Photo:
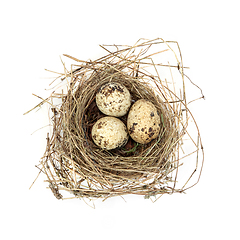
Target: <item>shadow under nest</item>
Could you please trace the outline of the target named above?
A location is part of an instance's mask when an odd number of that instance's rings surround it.
[[[171,174],[178,169],[179,164],[176,158],[181,140],[185,133],[186,122],[182,122],[181,110],[173,109],[170,101],[165,99],[162,82],[152,75],[142,71],[138,57],[131,55],[127,58],[118,57],[114,54],[110,54],[99,61],[93,61],[84,62],[65,74],[62,79],[70,78],[67,87],[67,93],[53,96],[62,100],[60,106],[51,105],[52,115],[52,134],[47,136],[47,146],[42,162],[42,171],[47,175],[49,186],[56,198],[63,199],[62,190],[68,191],[77,198],[101,198],[106,199],[110,197],[131,194],[143,195],[147,198],[167,193],[183,192],[183,189],[176,189],[174,184],[168,184],[176,181]],[[136,143],[130,136],[127,143],[123,148],[111,150],[101,149],[94,144],[91,134],[92,127],[96,121],[106,115],[100,112],[96,104],[95,97],[101,86],[111,81],[120,83],[128,89],[131,95],[133,103],[139,99],[145,99],[151,101],[156,107],[161,120],[161,126],[159,136],[147,144]],[[126,124],[127,115],[119,118]],[[177,104],[183,104],[180,99]]]

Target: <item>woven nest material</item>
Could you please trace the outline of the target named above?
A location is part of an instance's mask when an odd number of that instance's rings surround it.
[[[64,64],[64,73],[59,75],[60,83],[64,85],[64,90],[54,92],[38,105],[48,102],[51,110],[51,131],[48,135],[46,151],[40,163],[41,171],[46,175],[49,186],[55,196],[59,199],[64,199],[63,194],[67,192],[71,193],[73,198],[106,198],[131,194],[142,195],[149,198],[177,192],[181,193],[193,186],[199,181],[203,162],[203,149],[200,134],[195,121],[187,105],[184,77],[184,68],[182,63],[180,49],[177,42],[167,42],[161,39],[153,40],[140,40],[133,46],[108,45],[100,46],[108,52],[106,56],[94,61],[82,61],[68,55],[64,55],[74,61],[69,71]],[[139,99],[146,99],[152,102],[156,107],[161,120],[161,127],[159,136],[148,144],[139,144],[130,138],[127,144],[122,148],[107,151],[96,146],[92,140],[91,131],[93,125],[99,118],[106,116],[97,109],[95,98],[96,94],[101,86],[109,82],[118,82],[125,86],[131,94],[133,103]],[[189,157],[190,161],[195,163],[188,175],[183,169],[182,179],[178,180],[180,170]],[[176,63],[171,65],[167,60],[166,64],[160,62],[168,51]],[[170,79],[162,79],[160,68],[172,74]],[[187,129],[191,120],[197,136],[191,136]],[[191,143],[192,149],[186,152],[183,150],[185,142],[184,137]],[[198,175],[193,185],[188,186],[195,173]],[[173,77],[174,70],[178,75],[178,84]],[[119,118],[126,124],[127,115]],[[178,54],[174,51],[171,44],[177,46]],[[57,84],[56,89],[60,89]]]

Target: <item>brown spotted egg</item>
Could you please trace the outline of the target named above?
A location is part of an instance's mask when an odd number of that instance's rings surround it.
[[[117,118],[113,117],[103,117],[98,120],[93,126],[92,131],[92,138],[95,144],[101,148],[108,150],[109,150],[122,147],[127,143],[129,135],[127,129],[125,125],[122,121]]]
[[[96,95],[96,103],[100,111],[105,114],[109,116],[121,117],[127,113],[130,107],[131,103],[131,97],[130,93],[127,88],[123,85],[115,82],[111,82],[106,84],[101,87]]]
[[[127,126],[130,137],[135,141],[139,143],[144,144],[148,143],[157,137],[158,137],[160,130],[160,118],[156,108],[153,103],[147,100],[141,99],[140,99],[133,104],[129,112],[127,122]]]

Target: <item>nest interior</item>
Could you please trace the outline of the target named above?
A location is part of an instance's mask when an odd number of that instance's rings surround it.
[[[153,56],[160,55],[168,49],[176,56],[170,45],[170,43],[160,39],[139,42],[133,46],[118,46],[114,45],[115,51],[108,50],[107,55],[95,61],[82,61],[67,55],[66,56],[78,63],[71,65],[71,70],[67,70],[64,65],[64,74],[59,74],[60,83],[65,82],[66,93],[53,92],[49,98],[43,101],[48,102],[52,113],[51,122],[51,132],[48,136],[46,151],[40,163],[42,172],[46,173],[48,185],[57,199],[63,199],[62,190],[67,191],[77,198],[108,198],[114,196],[129,194],[143,195],[147,198],[167,193],[184,192],[186,185],[193,173],[189,177],[184,185],[180,188],[176,188],[178,168],[181,166],[179,150],[183,142],[183,137],[186,133],[189,118],[187,114],[191,116],[185,100],[183,68],[182,63],[177,57],[175,66],[153,63]],[[122,148],[107,151],[96,146],[92,140],[91,131],[92,127],[96,121],[105,115],[98,110],[95,100],[96,93],[102,85],[111,81],[123,84],[130,91],[132,98],[132,103],[139,99],[147,99],[155,105],[161,118],[161,127],[159,136],[148,144],[139,144],[130,138],[127,144]],[[162,81],[156,68],[158,67],[173,68],[178,70],[183,84],[182,97],[177,96],[177,93],[170,89],[166,81]],[[200,135],[198,131],[197,140],[192,140],[195,146],[194,153],[203,150]],[[164,45],[166,49],[149,53],[151,46]],[[128,119],[126,115],[120,118],[125,124]],[[59,99],[61,104],[53,104],[53,99]],[[147,67],[152,67],[156,74],[151,73]],[[199,166],[195,166],[194,173]]]

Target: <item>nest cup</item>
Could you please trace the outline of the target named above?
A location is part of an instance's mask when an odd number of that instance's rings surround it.
[[[180,78],[184,81],[182,62],[177,57],[175,66],[153,63],[153,56],[159,55],[168,50],[176,55],[168,43],[161,39],[157,39],[150,41],[140,41],[133,46],[113,46],[115,51],[108,50],[107,55],[95,61],[84,61],[65,55],[78,63],[71,65],[71,70],[64,69],[64,74],[59,75],[60,83],[65,82],[66,92],[53,93],[45,102],[55,99],[60,100],[60,104],[49,104],[52,113],[51,122],[51,133],[48,134],[46,151],[40,163],[42,172],[46,173],[48,185],[57,199],[63,199],[63,192],[70,192],[74,198],[101,198],[105,199],[114,196],[120,196],[128,194],[136,194],[145,196],[145,198],[177,192],[184,192],[186,185],[199,167],[198,163],[181,188],[176,187],[178,170],[181,165],[180,160],[186,157],[179,154],[180,148],[183,144],[183,137],[186,133],[189,117],[183,117],[184,113],[190,113],[184,98],[185,94],[183,89],[182,96],[178,97],[176,93],[170,89],[167,83],[162,81],[157,71],[157,67],[173,68],[179,72]],[[99,111],[96,104],[95,97],[101,86],[110,82],[116,82],[125,86],[131,94],[133,103],[139,99],[145,99],[153,103],[157,110],[161,120],[160,132],[157,138],[146,144],[137,143],[129,137],[128,143],[122,148],[110,150],[101,149],[94,144],[91,134],[91,130],[95,122],[105,115]],[[199,131],[197,131],[197,141],[193,140],[196,146],[192,153],[203,151]],[[165,49],[149,53],[151,46],[164,45]],[[127,115],[118,118],[126,124],[127,120]],[[151,67],[156,74],[151,73],[147,67]],[[107,46],[102,46],[105,50]]]

